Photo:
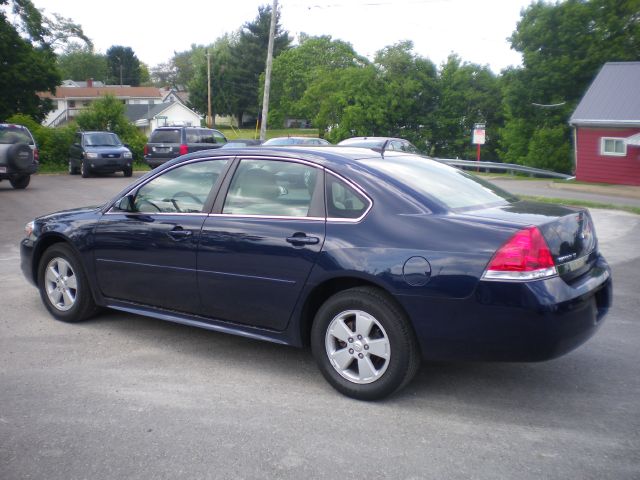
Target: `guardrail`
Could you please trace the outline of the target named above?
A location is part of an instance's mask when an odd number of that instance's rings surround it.
[[[457,167],[461,167],[478,168],[487,171],[497,170],[498,171],[515,172],[524,173],[533,176],[555,178],[565,179],[566,180],[575,178],[574,177],[566,174],[515,164],[492,162],[452,159],[435,158],[435,160]]]

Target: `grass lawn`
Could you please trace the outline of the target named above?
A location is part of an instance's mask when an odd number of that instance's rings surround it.
[[[584,207],[590,208],[605,209],[626,211],[632,213],[640,215],[640,207],[624,206],[604,203],[572,199],[566,199],[546,197],[532,196],[518,195],[519,198],[529,200],[545,203],[564,204],[564,205]]]

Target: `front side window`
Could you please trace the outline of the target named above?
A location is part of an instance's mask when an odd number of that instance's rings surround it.
[[[188,164],[177,167],[153,179],[139,189],[133,201],[133,211],[152,214],[157,213],[203,213],[206,200],[228,161],[227,159],[217,159]]]
[[[241,161],[233,177],[223,208],[222,214],[271,216],[284,217],[309,217],[312,204],[312,199],[318,176],[318,169],[308,165],[294,162],[254,160],[245,159]]]
[[[618,138],[611,138],[603,137],[601,140],[601,154],[611,156],[626,156],[626,145],[624,139]]]

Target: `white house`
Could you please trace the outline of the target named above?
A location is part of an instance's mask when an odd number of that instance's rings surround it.
[[[56,127],[67,123],[83,109],[88,107],[94,101],[107,95],[111,95],[122,101],[124,105],[154,105],[162,103],[163,96],[158,88],[152,87],[138,87],[109,85],[105,86],[96,86],[92,81],[88,81],[86,87],[76,86],[61,86],[56,89],[55,94],[47,92],[38,94],[44,98],[49,98],[53,101],[54,109],[48,114],[43,123],[45,126]]]
[[[156,104],[127,104],[125,113],[130,122],[137,126],[145,135],[149,136],[152,131],[156,128],[164,126],[201,126],[202,116],[189,108],[179,101]]]

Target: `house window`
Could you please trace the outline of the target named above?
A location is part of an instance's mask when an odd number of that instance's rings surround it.
[[[625,142],[623,138],[603,137],[601,140],[601,155],[612,156],[626,156],[627,152],[626,146]]]
[[[69,108],[76,108],[76,102],[74,100],[70,100],[69,102],[68,100],[68,104]]]

